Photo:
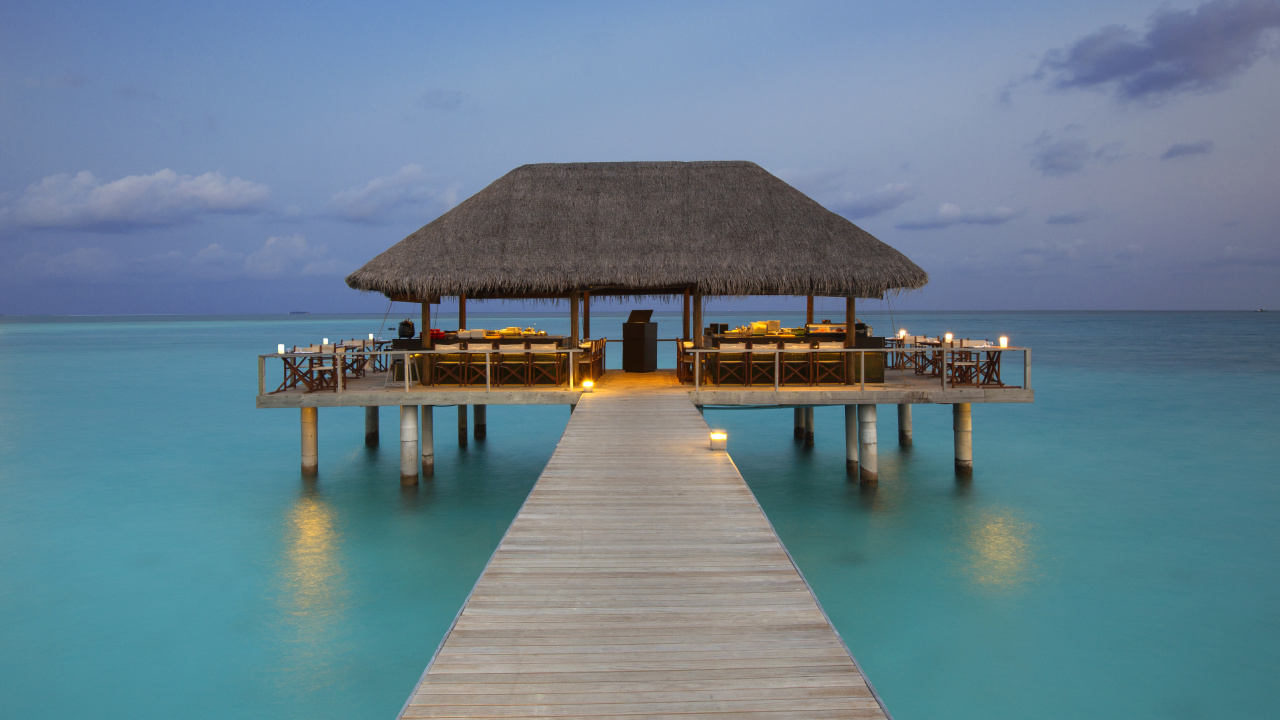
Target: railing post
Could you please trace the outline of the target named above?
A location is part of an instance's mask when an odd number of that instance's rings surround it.
[[[344,353],[335,351],[333,358],[334,368],[335,366],[337,394],[341,395],[344,390]]]
[[[1024,348],[1024,389],[1031,390],[1031,352],[1030,348]]]
[[[865,385],[866,381],[865,377],[866,373],[865,360],[865,350],[859,352],[860,374],[860,391],[865,391]]]
[[[265,394],[265,356],[259,354],[258,359],[258,396]]]

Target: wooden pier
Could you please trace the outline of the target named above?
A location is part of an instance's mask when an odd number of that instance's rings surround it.
[[[709,428],[671,373],[643,374],[608,373],[593,392],[582,394],[558,447],[401,713],[402,718],[473,717],[653,717],[884,718],[888,716],[778,539],[727,453],[709,450]]]

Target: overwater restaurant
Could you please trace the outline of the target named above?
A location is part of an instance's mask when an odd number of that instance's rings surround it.
[[[857,320],[855,301],[918,289],[928,283],[927,273],[899,252],[750,161],[529,164],[515,169],[374,258],[345,279],[350,287],[421,305],[419,323],[402,322],[396,338],[374,337],[280,348],[259,358],[259,407],[299,407],[303,413],[303,465],[314,470],[316,408],[334,405],[367,407],[367,436],[377,439],[378,406],[400,405],[403,436],[410,408],[457,405],[461,443],[466,441],[466,408],[472,406],[476,433],[483,433],[487,406],[520,403],[577,404],[584,392],[605,391],[619,373],[605,373],[607,353],[622,353],[622,374],[652,374],[653,382],[681,384],[695,406],[767,406],[795,408],[796,434],[811,441],[814,405],[845,405],[850,474],[874,483],[876,405],[898,405],[899,442],[911,443],[911,406],[922,403],[953,405],[957,473],[971,473],[971,402],[1031,402],[1029,349],[1009,346],[1007,339],[914,335],[905,328],[876,330]],[[475,328],[466,322],[467,301],[491,299],[568,300],[569,332],[562,337],[520,328]],[[591,302],[597,298],[679,299],[684,307],[681,337],[657,338],[656,325],[642,312],[634,313],[613,341],[591,332]],[[703,321],[705,299],[730,296],[805,296],[806,323],[791,328],[765,318],[737,328]],[[458,299],[458,328],[434,328],[432,308],[444,296]],[[814,297],[844,298],[844,317],[814,322]],[[671,349],[675,371],[656,371],[660,343]],[[422,469],[430,473],[427,452],[430,419],[423,419]],[[417,459],[401,473],[417,480]],[[267,360],[281,365],[267,372]]]

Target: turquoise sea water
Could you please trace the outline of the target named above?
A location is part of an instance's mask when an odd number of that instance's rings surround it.
[[[707,410],[707,422],[729,429],[729,452],[895,718],[1274,718],[1280,695],[1280,315],[1273,313],[902,313],[869,319],[878,329],[992,338],[1001,334],[1034,348],[1035,405],[974,406],[975,477],[961,484],[952,475],[949,407],[916,406],[914,450],[898,450],[894,408],[880,409],[880,487],[869,493],[845,481],[841,409],[817,409],[817,446],[806,451],[791,439],[791,410]],[[492,407],[487,441],[458,449],[447,432],[437,432],[437,478],[413,491],[399,488],[395,417],[384,409],[382,448],[365,449],[361,409],[320,411],[320,477],[310,482],[299,476],[297,412],[254,409],[256,355],[276,346],[378,332],[380,316],[294,316],[250,318],[0,318],[0,715],[6,717],[393,718],[551,452],[569,416],[565,407]],[[472,325],[566,327],[555,315],[478,317]],[[617,337],[621,318],[596,313],[592,329]],[[717,313],[706,320],[736,324],[762,313]],[[661,317],[660,337],[679,334],[679,317]],[[456,411],[440,407],[435,426],[451,428]]]

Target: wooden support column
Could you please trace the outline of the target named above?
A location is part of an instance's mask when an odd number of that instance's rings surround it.
[[[856,300],[853,296],[846,298],[845,321],[846,327],[844,348],[851,348],[855,346]],[[853,353],[845,353],[845,365],[846,385],[854,384],[853,364],[856,360]]]
[[[973,471],[971,403],[955,403],[953,407],[953,422],[955,457],[955,474],[960,477],[972,477]]]
[[[420,333],[420,337],[424,342],[424,347],[429,338],[430,320],[430,301],[426,300],[421,303]]]
[[[794,424],[793,435],[794,439],[799,440],[803,440],[804,436],[805,421],[804,416],[804,409],[799,407],[794,408],[793,419]]]
[[[575,348],[579,345],[580,339],[579,314],[580,293],[576,291],[570,293],[569,299],[570,303],[570,324],[571,328],[570,337],[570,346]]]
[[[467,437],[467,427],[468,423],[467,414],[467,407],[464,403],[457,406],[458,426],[458,441],[459,447],[466,447],[468,442]]]
[[[474,437],[478,440],[484,440],[487,436],[487,406],[482,404],[473,405]]]
[[[804,408],[805,425],[804,436],[804,447],[813,447],[815,440],[815,409],[811,406]]]
[[[424,404],[421,408],[421,468],[424,479],[434,476],[434,448],[433,425],[433,406]]]
[[[466,329],[466,295],[461,293],[458,297],[458,317],[459,329]]]
[[[900,447],[909,448],[913,446],[912,404],[898,404],[898,440]]]
[[[812,324],[814,321],[814,295],[808,295],[806,299],[806,324]]]
[[[859,474],[859,447],[857,413],[857,405],[844,405],[846,456],[846,471],[849,478],[857,478]]]
[[[301,473],[312,477],[318,473],[318,407],[301,407]]]
[[[702,301],[702,294],[695,292],[692,297],[693,303],[692,313],[693,331],[693,336],[696,348],[700,348],[704,346],[703,332]]]
[[[877,422],[877,406],[873,404],[859,404],[858,409],[859,443],[859,474],[860,482],[864,484],[874,484],[878,482],[878,473]]]
[[[379,445],[379,406],[369,406],[365,408],[365,445],[371,447],[375,447]]]
[[[402,486],[411,486],[417,484],[419,471],[418,445],[418,406],[410,405],[401,405],[400,410],[400,429],[401,451],[400,473]]]
[[[586,290],[583,294],[583,307],[582,332],[583,340],[591,340],[590,325],[590,292]]]
[[[683,331],[682,340],[691,340],[690,327],[690,288],[686,287],[684,293],[683,302],[682,329]]]

